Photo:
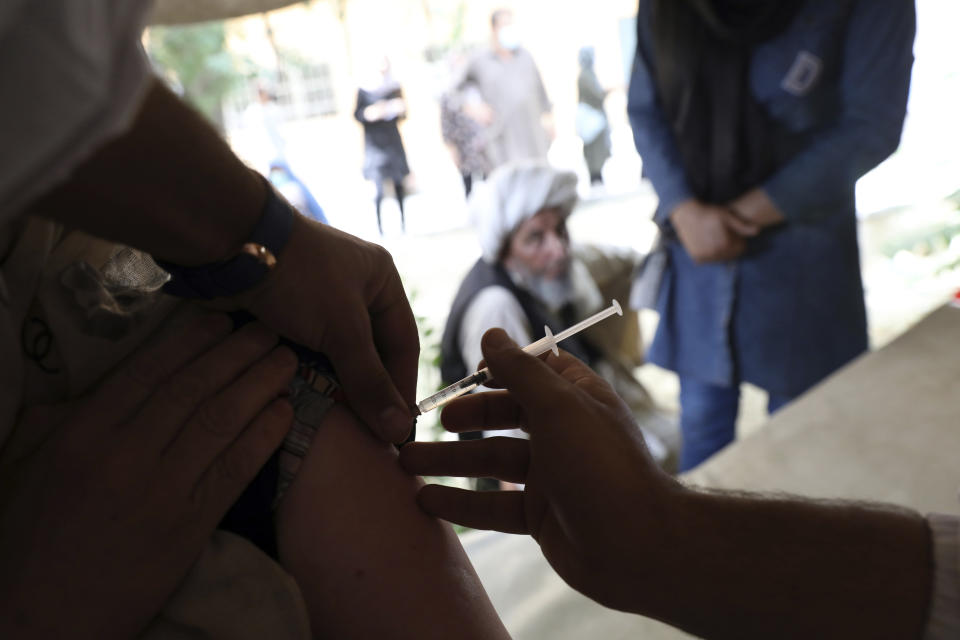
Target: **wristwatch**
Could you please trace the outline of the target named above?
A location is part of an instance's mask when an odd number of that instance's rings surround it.
[[[157,264],[169,273],[171,278],[163,287],[164,292],[178,297],[190,299],[210,299],[234,296],[256,287],[277,264],[278,257],[290,238],[295,212],[292,206],[276,193],[272,186],[264,179],[267,189],[267,195],[261,216],[252,232],[235,256],[222,261],[189,267],[158,260]]]

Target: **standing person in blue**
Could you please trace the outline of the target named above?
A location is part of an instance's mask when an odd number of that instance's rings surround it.
[[[740,382],[751,382],[769,392],[768,411],[775,411],[867,348],[867,329],[858,251],[854,188],[858,178],[893,152],[899,143],[912,67],[915,12],[912,0],[786,0],[774,3],[751,0],[640,0],[638,16],[638,48],[631,81],[628,109],[636,144],[660,201],[654,219],[662,231],[667,258],[657,300],[660,321],[648,360],[679,373],[682,438],[681,470],[692,468],[734,439]]]
[[[330,224],[321,206],[302,180],[292,171],[288,162],[284,158],[280,157],[273,160],[270,164],[268,178],[273,187],[291,204],[303,215],[322,223]]]
[[[358,91],[355,118],[363,125],[365,142],[364,177],[374,182],[376,188],[375,203],[378,229],[382,237],[381,205],[384,195],[385,182],[390,181],[393,186],[401,217],[401,227],[405,230],[404,201],[405,196],[403,181],[409,172],[405,151],[398,127],[398,121],[406,116],[406,104],[400,84],[392,77],[390,61],[384,56],[380,60],[377,71]]]

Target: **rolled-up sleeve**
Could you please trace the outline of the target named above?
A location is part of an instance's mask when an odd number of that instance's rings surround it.
[[[928,620],[923,640],[943,640],[960,638],[960,517],[930,513],[927,518],[932,536],[934,576]]]
[[[0,11],[0,79],[6,89],[0,111],[3,122],[3,143],[0,147],[0,222],[16,217],[28,202],[68,177],[72,170],[108,139],[123,132],[133,119],[153,75],[139,41],[150,0],[46,0],[42,2],[13,2]]]
[[[813,219],[852,199],[855,181],[895,151],[899,143],[905,113],[911,74],[916,17],[913,0],[860,0],[851,16],[844,48],[844,60],[840,81],[841,113],[837,122],[821,134],[804,150],[773,174],[763,186],[768,195],[790,221],[798,222]]]

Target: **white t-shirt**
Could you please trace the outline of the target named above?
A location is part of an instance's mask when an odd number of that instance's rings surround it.
[[[493,285],[480,290],[468,305],[464,312],[458,337],[458,343],[463,360],[468,371],[472,371],[483,357],[480,345],[483,334],[492,327],[502,328],[515,342],[522,346],[531,343],[531,330],[525,313],[513,293],[504,287],[497,285]]]
[[[510,338],[522,346],[532,342],[531,331],[525,313],[513,293],[504,287],[497,285],[492,285],[481,290],[469,304],[464,313],[458,338],[461,355],[468,370],[472,372],[483,357],[480,345],[483,334],[492,327],[502,328]],[[500,430],[497,435],[526,438],[526,434],[520,429]],[[481,392],[492,390],[481,385],[476,391]]]

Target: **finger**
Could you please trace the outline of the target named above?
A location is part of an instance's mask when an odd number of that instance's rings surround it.
[[[499,389],[508,388],[516,395],[520,392],[518,382],[526,388],[529,387],[533,395],[551,405],[558,397],[554,394],[570,392],[568,383],[578,385],[587,381],[593,382],[601,380],[598,375],[584,362],[567,351],[560,349],[558,356],[549,351],[534,357],[528,356],[521,350],[517,350],[523,355],[536,361],[538,365],[530,370],[535,374],[542,374],[551,369],[557,376],[551,376],[547,373],[545,378],[524,378],[523,374],[511,376],[520,380],[509,383],[505,378],[510,378],[502,373],[498,377],[492,366],[490,371],[495,375],[488,386]],[[487,367],[486,359],[480,363]],[[537,392],[538,387],[542,387],[542,393]]]
[[[222,452],[199,479],[194,487],[196,502],[213,524],[219,521],[275,451],[279,448],[293,421],[293,408],[286,399],[277,399],[267,406],[229,447]]]
[[[522,408],[514,397],[507,391],[491,391],[463,396],[453,401],[442,410],[441,422],[445,429],[452,432],[463,432],[485,430],[524,428],[526,420]]]
[[[413,418],[407,404],[394,384],[375,347],[370,323],[366,308],[360,308],[361,319],[348,317],[347,324],[339,320],[323,349],[330,358],[351,407],[368,427],[381,439],[395,443],[403,442],[412,428]]]
[[[485,382],[481,385],[490,389],[501,389],[504,387],[495,380],[495,379],[491,377]],[[485,359],[481,359],[476,368],[476,372],[488,367]]]
[[[114,423],[127,419],[156,391],[158,387],[186,365],[226,338],[230,333],[233,324],[225,314],[206,314],[192,321],[179,332],[155,339],[135,352],[101,383],[86,407],[101,419],[111,416],[115,418]]]
[[[409,472],[418,475],[468,477],[491,477],[515,483],[525,483],[529,462],[529,441],[520,438],[494,437],[471,441],[411,443],[401,448],[399,456],[401,465]]]
[[[356,297],[345,301],[336,319],[324,334],[320,348],[330,357],[351,407],[373,432],[383,439],[397,443],[405,440],[413,425],[413,413],[419,346],[415,322],[390,254],[384,248],[363,242],[360,251],[360,259],[366,266],[363,290],[358,292]],[[399,388],[394,381],[394,377],[405,379]],[[383,351],[383,360],[377,347]]]
[[[695,248],[687,249],[687,252],[691,259],[695,264],[700,265],[718,259],[717,256],[718,252],[715,248],[709,247],[711,248]]]
[[[761,230],[760,226],[742,217],[733,211],[725,210],[722,219],[727,228],[739,235],[745,237],[755,237]]]
[[[500,383],[494,378],[491,377],[482,385],[491,389],[503,389],[504,385]],[[547,363],[548,358],[552,355],[552,352],[548,351],[535,357]],[[486,359],[481,359],[476,368],[477,371],[487,367]],[[560,349],[561,354],[566,352],[562,349]]]
[[[419,491],[417,499],[422,509],[429,514],[451,522],[476,529],[495,530],[507,533],[520,534],[529,534],[524,512],[523,491],[490,491],[476,492],[438,485],[426,485]]]
[[[737,258],[743,254],[746,249],[746,243],[745,239],[739,236],[734,236],[729,239],[727,243],[718,250],[717,260],[732,260]]]
[[[213,460],[238,437],[249,424],[288,388],[296,368],[297,358],[289,348],[279,346],[267,356],[250,368],[238,379],[214,397],[206,402],[196,411],[163,454],[182,460],[184,473],[195,479],[207,470]]]
[[[258,323],[250,323],[235,332],[185,367],[160,386],[139,412],[137,424],[144,432],[144,442],[162,447],[170,443],[190,416],[206,401],[219,392],[267,354],[277,344],[278,336]]]
[[[482,387],[483,386],[489,389],[498,390],[503,389],[506,387],[495,379],[491,377],[487,381],[483,383]]]
[[[568,389],[567,383],[542,361],[522,351],[512,339],[501,329],[491,329],[484,334],[481,346],[487,364],[497,381],[515,395],[519,403],[528,411],[549,411],[553,406],[557,398]]]
[[[548,354],[544,361],[548,366],[566,381],[576,386],[600,384],[605,386],[606,382],[587,364],[575,356],[561,349],[558,357]]]
[[[370,316],[374,340],[383,363],[395,386],[408,407],[414,407],[416,390],[420,349],[418,329],[414,315],[398,274],[391,261],[389,279],[379,294],[370,305]]]

